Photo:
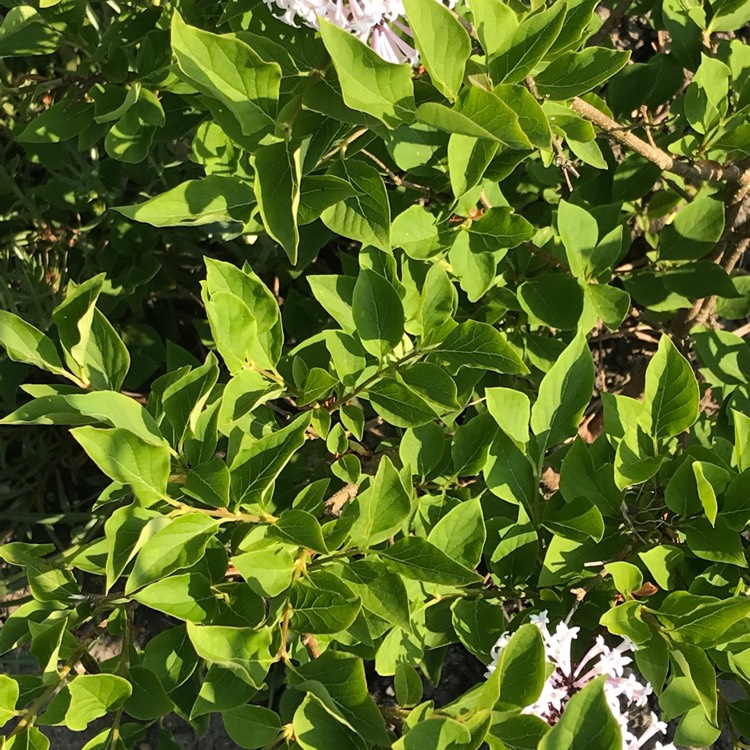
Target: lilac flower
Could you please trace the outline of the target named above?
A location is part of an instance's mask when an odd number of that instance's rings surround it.
[[[524,713],[536,715],[552,726],[558,721],[572,695],[580,690],[593,679],[602,675],[606,676],[604,687],[605,698],[621,729],[623,741],[623,750],[641,750],[656,736],[666,733],[667,726],[652,713],[650,722],[639,736],[635,735],[628,722],[628,712],[631,707],[645,707],[652,690],[651,684],[641,682],[631,673],[625,676],[625,667],[633,661],[625,653],[634,651],[635,647],[627,638],[616,648],[609,648],[601,636],[578,663],[573,665],[571,655],[571,643],[578,636],[579,628],[571,628],[560,621],[553,632],[548,629],[549,621],[546,611],[538,615],[532,615],[529,620],[538,627],[544,642],[547,661],[552,663],[555,668],[545,683],[537,701],[524,709]],[[486,678],[495,670],[500,655],[510,639],[510,635],[504,632],[491,651],[493,661],[488,667]],[[653,750],[676,750],[673,744],[663,744],[657,741]]]
[[[296,20],[301,20],[304,24],[313,28],[318,28],[318,18],[323,18],[350,32],[368,45],[387,62],[416,64],[418,57],[416,49],[407,41],[413,38],[411,31],[404,21],[405,11],[402,0],[264,0],[269,7],[275,6],[285,11],[280,18],[283,22],[296,27]],[[448,0],[448,5],[452,8],[455,4],[455,0]]]

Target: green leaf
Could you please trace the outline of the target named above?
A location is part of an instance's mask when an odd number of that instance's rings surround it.
[[[643,576],[640,570],[634,565],[630,563],[622,561],[619,561],[605,564],[606,571],[612,576],[615,588],[620,593],[626,596],[630,595],[641,587],[643,583]]]
[[[244,135],[252,135],[260,131],[273,128],[278,103],[281,78],[281,67],[276,63],[266,62],[246,44],[235,37],[214,34],[188,25],[183,21],[179,13],[175,12],[172,18],[171,33],[171,45],[181,72],[187,81],[202,93],[218,101],[232,113]]]
[[[132,398],[113,391],[95,391],[91,392],[42,396],[22,406],[1,420],[2,424],[48,425],[53,424],[74,425],[92,423],[102,423],[131,432],[144,442],[162,446],[164,440],[155,421],[149,412]]]
[[[706,134],[719,124],[727,109],[731,71],[727,65],[719,60],[702,54],[701,63],[685,93],[684,106],[685,114],[693,129],[702,134]]]
[[[149,640],[144,650],[142,665],[155,673],[167,692],[171,692],[186,682],[194,672],[198,663],[198,657],[189,640],[185,624],[163,631]]]
[[[350,587],[338,577],[327,571],[322,571],[294,583],[290,593],[290,600],[294,627],[301,632],[320,634],[336,633],[346,629],[352,624],[361,608],[361,603]]]
[[[352,309],[353,292],[356,281],[355,277],[331,274],[324,276],[310,275],[307,279],[314,297],[326,311],[341,327],[348,335],[355,331]]]
[[[559,721],[542,739],[539,745],[539,750],[620,750],[623,743],[620,727],[607,704],[603,688],[605,677],[599,677],[592,681],[572,697]]]
[[[369,387],[366,396],[377,413],[391,424],[397,427],[419,427],[435,419],[437,415],[435,409],[412,389],[397,380],[389,378],[383,378]]]
[[[15,709],[20,693],[19,685],[14,679],[4,674],[0,676],[0,727],[4,726],[9,720],[15,716]]]
[[[730,599],[703,604],[695,608],[688,614],[671,618],[670,636],[680,641],[701,647],[708,647],[720,645],[726,642],[725,636],[732,626],[739,622],[744,621],[750,613],[750,600],[743,597],[736,597]]]
[[[426,346],[442,341],[454,326],[454,319],[457,307],[457,293],[446,272],[439,264],[433,264],[428,271],[422,288],[418,318],[421,325],[420,333],[422,344]]]
[[[359,494],[357,498],[347,505],[346,514],[354,516],[354,521],[349,532],[349,538],[354,545],[363,548],[371,547],[386,540],[396,533],[410,514],[412,509],[411,496],[403,484],[398,472],[388,457],[384,456],[379,463],[377,473],[367,490]]]
[[[46,23],[44,17],[28,4],[11,7],[6,13],[0,28],[0,58],[30,55],[46,55],[55,52],[62,37],[62,29]],[[31,746],[30,735],[39,732],[31,732],[27,739]]]
[[[750,9],[744,1],[740,0],[723,0],[723,1],[712,3],[713,15],[708,30],[709,32],[724,31],[733,31],[746,25],[750,20]]]
[[[261,596],[268,597],[276,596],[286,590],[291,585],[295,564],[294,558],[287,548],[281,545],[252,550],[233,557],[232,562],[250,587]]]
[[[651,638],[653,630],[642,619],[643,606],[640,602],[631,599],[606,611],[600,618],[600,624],[608,629],[610,633],[628,638],[637,644],[645,643]]]
[[[504,616],[495,603],[479,597],[466,597],[457,599],[451,607],[453,628],[463,645],[481,661],[486,664],[492,661],[492,649],[499,638],[507,628]]]
[[[646,566],[652,577],[659,587],[667,591],[674,589],[679,584],[681,567],[684,557],[683,552],[674,546],[660,545],[639,553],[640,558]]]
[[[513,248],[530,239],[534,234],[534,229],[528,221],[507,207],[492,207],[485,212],[481,218],[472,222],[467,229],[470,235],[470,245],[473,252],[494,252],[501,249]]]
[[[374,271],[362,268],[358,276],[354,290],[352,307],[354,322],[364,349],[382,361],[386,354],[390,353],[401,341],[404,331],[404,315],[402,303],[397,291],[388,280]]]
[[[552,7],[527,16],[515,30],[510,38],[506,39],[501,47],[489,60],[490,75],[495,83],[516,83],[521,81],[532,72],[536,65],[540,62],[559,34],[565,17],[566,7],[564,3],[556,3]]]
[[[162,516],[156,512],[141,508],[136,503],[116,509],[109,517],[105,523],[104,528],[107,545],[107,559],[105,564],[106,580],[106,590],[109,591],[148,537],[167,522]]]
[[[299,149],[291,151],[287,143],[278,143],[265,146],[254,153],[251,160],[255,173],[255,192],[265,228],[269,235],[283,247],[292,265],[297,263],[299,236],[297,217],[300,201],[301,158]]]
[[[665,227],[659,237],[659,258],[665,260],[696,260],[702,258],[711,250],[722,235],[725,223],[724,212],[724,203],[702,192],[678,211],[672,222]]]
[[[502,250],[495,252],[482,252],[476,253],[471,250],[471,235],[465,231],[459,231],[454,235],[448,258],[453,272],[459,279],[461,287],[466,293],[470,302],[478,302],[498,280],[497,273],[498,259],[505,255],[506,251]]]
[[[558,205],[557,218],[557,224],[561,239],[565,248],[568,262],[572,272],[577,277],[589,278],[592,274],[594,263],[593,255],[597,246],[599,233],[598,225],[594,216],[585,209],[562,199]]]
[[[485,388],[486,403],[488,412],[499,426],[517,445],[522,446],[527,443],[529,435],[529,424],[531,407],[529,398],[524,392],[502,387]]]
[[[144,721],[152,721],[174,711],[175,705],[165,691],[157,676],[149,669],[140,665],[134,664],[129,667],[128,678],[132,686],[133,692],[124,705],[125,712],[134,718]]]
[[[137,164],[143,162],[148,155],[158,126],[163,126],[165,122],[165,115],[160,102],[153,93],[146,89],[142,89],[140,98],[109,130],[104,142],[106,153],[114,159],[131,164]]]
[[[515,714],[508,715],[506,713],[501,721],[493,721],[488,739],[491,750],[536,750],[542,738],[550,729],[549,725],[541,719],[533,715]]]
[[[32,143],[49,144],[62,142],[76,137],[90,125],[93,113],[93,106],[89,103],[64,100],[51,105],[25,127],[16,137],[20,143]],[[3,40],[0,36],[0,46]]]
[[[515,84],[499,84],[493,88],[493,92],[516,112],[519,119],[519,123],[533,146],[547,151],[551,150],[551,133],[549,121],[544,111],[533,95],[524,86]]]
[[[46,560],[42,557],[51,551],[50,545],[34,545],[22,542],[11,542],[0,547],[0,557],[10,564],[22,567],[29,584],[32,594],[37,601],[64,601],[73,596],[79,595],[79,587],[71,571],[63,568],[61,564]]]
[[[644,408],[639,421],[642,427],[655,439],[675,436],[689,428],[698,417],[699,403],[699,393],[697,381],[689,363],[676,348],[668,336],[662,336],[657,352],[649,364],[646,373],[646,381],[644,395]]]
[[[185,494],[208,506],[216,508],[223,508],[229,506],[229,496],[231,476],[227,466],[223,460],[218,457],[214,457],[189,469],[183,488]]]
[[[269,289],[248,266],[240,269],[231,263],[205,258],[207,272],[206,281],[202,283],[202,297],[207,309],[209,322],[216,346],[232,374],[236,374],[251,363],[273,371],[280,358],[283,341],[283,335],[278,303]]]
[[[297,743],[302,750],[321,750],[328,747],[357,748],[362,745],[357,742],[356,735],[342,720],[330,711],[319,698],[308,692],[294,713],[292,723]]]
[[[355,190],[353,195],[323,210],[321,214],[321,220],[331,231],[367,245],[373,245],[386,252],[391,251],[390,226],[390,209],[385,185],[377,170],[368,163],[355,159],[337,161],[328,174],[346,181]],[[342,323],[342,327],[350,333],[349,328]]]
[[[255,750],[273,743],[278,737],[281,730],[281,720],[275,712],[261,706],[249,705],[244,705],[222,713],[223,723],[229,737],[241,748]]]
[[[481,182],[485,172],[496,154],[499,146],[496,142],[454,133],[450,137],[448,148],[448,165],[451,184],[451,188],[456,198],[460,198],[470,190]]]
[[[612,331],[617,330],[629,313],[631,305],[631,299],[629,294],[623,290],[616,287],[602,284],[587,284],[584,289],[585,300],[591,303],[598,318]]]
[[[203,557],[208,543],[220,526],[217,521],[199,512],[195,512],[177,517],[148,539],[138,553],[133,569],[126,583],[125,592],[129,594],[178,570],[193,566]]]
[[[386,549],[379,550],[378,554],[393,564],[396,569],[405,577],[425,582],[459,586],[477,582],[480,578],[477,574],[451,559],[448,555],[426,540],[418,537],[409,537],[400,540]]]
[[[262,503],[266,494],[288,462],[305,442],[305,434],[309,424],[310,414],[300,416],[288,426],[258,439],[239,451],[230,465],[232,496],[235,501],[241,504]]]
[[[443,430],[433,422],[429,422],[424,425],[406,430],[399,446],[399,455],[403,464],[408,464],[418,474],[424,477],[439,465],[444,453],[445,441]]]
[[[132,598],[144,605],[180,619],[198,623],[203,622],[215,615],[216,611],[216,598],[211,589],[210,581],[201,573],[188,572],[180,575],[166,577],[147,586],[134,594]]]
[[[50,742],[48,738],[34,726],[28,726],[13,737],[8,738],[5,745],[4,750],[49,750]]]
[[[554,100],[571,99],[597,87],[610,78],[627,64],[630,55],[629,51],[616,51],[601,47],[589,47],[579,52],[567,52],[557,58],[543,71],[534,78],[540,95],[549,97]]]
[[[164,443],[157,444],[144,442],[140,437],[126,429],[120,428],[107,429],[84,426],[69,431],[103,473],[119,483],[129,485],[137,497],[146,505],[152,504],[165,497],[170,468],[170,454],[168,446]]]
[[[515,707],[522,708],[532,704],[539,698],[546,679],[545,654],[544,644],[539,629],[536,625],[530,623],[521,626],[513,635],[502,651],[492,676],[488,682],[487,689],[497,690],[497,703],[504,707]],[[492,708],[493,706],[483,704],[483,707]]]
[[[566,348],[553,366],[545,375],[539,388],[538,397],[531,410],[531,428],[543,448],[555,445],[576,434],[581,417],[592,396],[595,373],[593,360],[585,336],[578,334]]]
[[[65,717],[65,723],[70,730],[78,732],[85,730],[90,722],[122,706],[132,693],[132,688],[129,682],[122,677],[109,674],[99,674],[95,675],[79,675],[68,684],[67,688],[70,694],[70,704]]]
[[[360,441],[363,439],[365,419],[363,410],[359,407],[351,404],[343,404],[340,409],[341,424],[353,435],[356,440]]]
[[[524,282],[518,289],[518,300],[522,307],[529,315],[532,323],[540,322],[550,327],[565,330],[576,330],[583,311],[583,292],[576,279],[566,274],[555,273],[539,276]]]
[[[569,449],[564,457],[560,473],[560,490],[565,500],[573,500],[578,497],[585,497],[594,503],[605,516],[619,515],[622,497],[614,482],[613,467],[608,462],[601,466],[596,464],[591,449],[581,439],[577,439]]]
[[[53,341],[35,327],[13,314],[4,310],[0,310],[0,344],[6,351],[10,359],[14,361],[30,364],[58,375],[65,375],[66,371]]]
[[[327,553],[327,549],[319,521],[311,514],[301,509],[293,508],[283,511],[270,530],[274,535],[279,536],[286,541],[320,553]]]
[[[621,490],[632,484],[640,484],[649,480],[657,473],[664,460],[662,456],[656,454],[654,438],[646,433],[638,423],[627,429],[622,439],[617,446],[614,468],[616,486]]]
[[[357,190],[347,181],[329,174],[330,175],[306,175],[300,187],[298,215],[297,219],[299,226],[311,223],[316,219],[328,208],[357,194]]]
[[[414,97],[410,66],[406,65],[396,65],[385,61],[375,51],[348,32],[325,20],[320,21],[320,33],[338,75],[345,104],[352,109],[372,115],[391,128],[413,119]]]
[[[490,446],[494,438],[496,423],[489,414],[480,414],[457,427],[451,446],[451,452],[455,476],[470,476],[478,474],[483,468],[486,462]]]
[[[325,332],[325,342],[331,357],[334,369],[339,379],[346,387],[350,388],[354,386],[358,377],[366,367],[366,358],[365,351],[358,339],[341,331],[333,330]]]
[[[739,471],[743,472],[747,469],[750,469],[750,416],[732,409],[732,417],[734,424],[734,448],[732,454],[733,465],[736,466]]]
[[[488,488],[493,494],[510,503],[526,505],[536,496],[536,489],[537,481],[531,461],[524,451],[509,437],[502,431],[498,431],[490,448],[487,462],[483,470],[484,477]]]
[[[471,52],[471,42],[468,34],[456,16],[438,0],[405,0],[404,5],[409,25],[419,52],[421,61],[430,75],[433,85],[450,101],[454,101],[463,82],[465,68]],[[446,54],[446,49],[450,49],[450,54]]]
[[[161,394],[161,409],[168,424],[164,427],[171,428],[170,441],[180,448],[186,436],[192,436],[197,428],[197,421],[219,377],[218,361],[213,354],[209,353],[204,364],[189,370],[168,385]]]
[[[567,502],[562,502],[560,496],[553,496],[545,505],[543,525],[553,533],[569,539],[584,541],[588,538],[598,542],[603,538],[605,528],[601,511],[587,497],[577,497]]]
[[[102,291],[105,277],[103,273],[89,279],[80,285],[70,284],[65,300],[53,310],[53,316],[65,354],[66,362],[85,384],[97,389],[108,389],[119,391],[130,364],[130,358],[126,347],[112,326],[95,306]]]
[[[531,142],[521,126],[518,115],[495,94],[475,85],[463,90],[454,108],[449,108],[442,104],[427,102],[418,107],[416,114],[418,120],[439,130],[491,141],[516,150],[532,150]]]
[[[269,627],[256,630],[246,627],[231,627],[212,625],[197,625],[187,622],[187,633],[197,654],[208,662],[232,671],[246,683],[258,689],[261,688],[269,668],[274,659],[271,649],[273,632]]]
[[[201,179],[189,180],[171,189],[144,202],[128,206],[117,206],[113,209],[133,220],[159,227],[176,226],[196,226],[218,224],[240,226],[250,219],[251,208],[255,205],[255,196],[251,187],[236,176],[209,175]]]
[[[219,666],[211,666],[203,678],[198,695],[191,709],[190,714],[191,719],[218,711],[225,712],[244,705],[255,695],[257,691],[237,676],[234,672]]]
[[[421,205],[411,205],[396,217],[391,228],[391,238],[393,246],[403,248],[409,257],[419,260],[427,259],[440,251],[440,242],[436,218]],[[436,0],[423,0],[434,3]]]
[[[432,356],[452,373],[456,373],[464,367],[484,369],[511,374],[526,374],[528,370],[518,355],[501,334],[490,325],[472,320],[468,320],[458,325],[434,351]]]
[[[423,687],[421,679],[419,675],[413,667],[403,662],[397,664],[394,684],[397,702],[400,706],[409,707],[414,706],[421,701],[423,693]]]
[[[735,531],[727,527],[718,520],[714,528],[706,521],[699,519],[693,521],[685,529],[685,535],[687,544],[692,553],[701,559],[734,565],[744,568],[748,566],[740,535]]]
[[[686,297],[697,299],[709,294],[715,294],[725,297],[738,299],[740,295],[736,283],[722,267],[708,260],[697,260],[688,262],[670,269],[664,274],[664,284],[668,290]]]
[[[471,741],[471,733],[465,725],[453,719],[445,717],[431,717],[415,724],[411,730],[393,744],[393,750],[424,750],[428,748],[432,750],[451,750],[468,746]]]
[[[409,601],[405,585],[401,577],[387,568],[385,564],[374,558],[369,558],[350,562],[341,567],[341,577],[362,601],[362,607],[380,617],[397,625],[407,632],[411,630]]]
[[[479,499],[473,499],[458,504],[441,518],[431,530],[427,537],[427,541],[442,551],[452,559],[468,569],[474,569],[479,565],[486,538],[486,532],[481,505]]]
[[[547,59],[553,59],[555,55],[570,48],[577,48],[582,36],[591,23],[597,4],[596,0],[566,0],[566,13],[563,27],[558,36],[548,51]]]
[[[481,44],[488,57],[499,51],[511,38],[518,25],[517,17],[510,7],[499,0],[471,0],[469,4],[475,28]]]
[[[697,647],[685,644],[681,644],[679,648],[671,649],[669,654],[687,679],[699,701],[708,722],[714,727],[718,725],[717,717],[718,701],[716,686],[716,674],[715,669],[704,650]]]
[[[289,674],[289,682],[296,690],[307,691],[320,700],[329,713],[368,742],[379,747],[389,746],[389,742],[384,720],[369,692],[362,659],[348,654],[328,649],[318,658],[305,664]]]
[[[457,398],[457,389],[455,380],[437,365],[429,362],[419,362],[396,373],[396,378],[402,382],[410,389],[426,402],[439,414],[460,408]]]

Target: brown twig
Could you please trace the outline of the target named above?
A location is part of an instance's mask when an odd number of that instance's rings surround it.
[[[319,645],[317,639],[312,633],[308,633],[303,636],[302,641],[303,644],[306,648],[309,654],[312,659],[317,659],[321,654]]]
[[[334,516],[340,516],[344,506],[348,502],[357,497],[359,490],[359,484],[351,483],[346,485],[331,496],[326,502],[326,507],[329,513]]]
[[[730,274],[738,264],[750,244],[750,238],[744,238],[733,249],[728,248],[731,252],[726,259],[721,261],[720,265],[722,265],[727,274]],[[694,321],[687,320],[691,323],[695,325],[702,325],[706,323],[713,313],[719,296],[714,295],[703,300],[703,303],[695,317]]]
[[[694,164],[678,161],[661,149],[653,146],[622,126],[603,112],[577,96],[571,103],[571,108],[576,112],[597,126],[613,138],[658,166],[662,169],[682,177],[688,182],[698,184],[705,182],[721,183],[732,182],[740,182],[743,178],[743,171],[735,165],[724,167],[716,163],[705,161]]]
[[[594,46],[598,46],[604,43],[611,35],[619,25],[626,12],[631,4],[630,0],[619,0],[613,9],[612,9],[600,28],[589,40],[587,45]]]
[[[396,186],[408,188],[424,194],[431,197],[438,197],[430,188],[410,181],[401,177],[394,172],[381,160],[373,154],[363,148],[359,151],[368,158],[388,175]]]
[[[747,169],[740,177],[731,198],[727,203],[725,226],[721,237],[707,259],[721,266],[729,275],[736,268],[750,242],[750,238],[738,234],[736,230],[740,228],[740,221],[743,207],[750,193],[750,169]],[[710,297],[696,300],[689,311],[676,319],[674,329],[677,334],[683,337],[692,326],[704,324],[712,315],[718,298],[714,295]]]

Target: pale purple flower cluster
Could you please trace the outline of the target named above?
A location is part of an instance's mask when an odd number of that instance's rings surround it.
[[[367,44],[386,61],[393,63],[408,62],[413,65],[417,63],[418,53],[404,38],[411,39],[413,35],[404,21],[405,11],[402,0],[264,0],[269,7],[275,6],[285,11],[279,20],[295,27],[297,18],[309,27],[318,28],[318,18],[323,18],[348,31]],[[449,0],[448,6],[452,8],[456,0]]]
[[[565,623],[559,622],[554,632],[548,630],[549,621],[546,610],[539,615],[532,615],[529,620],[538,627],[544,642],[547,661],[552,663],[555,668],[545,683],[539,699],[532,705],[525,708],[523,712],[536,715],[552,726],[558,721],[572,695],[580,690],[593,679],[602,675],[606,676],[604,691],[607,702],[621,728],[623,740],[623,750],[641,750],[654,738],[666,732],[667,726],[652,712],[650,722],[638,737],[629,724],[629,710],[633,707],[646,707],[652,688],[650,684],[641,682],[631,673],[625,676],[624,669],[633,660],[623,654],[636,648],[627,638],[614,649],[608,647],[600,635],[595,644],[575,666],[571,658],[571,643],[578,635],[579,627],[570,628]],[[501,653],[510,640],[510,634],[504,632],[491,651],[493,661],[488,667],[486,678],[495,670]],[[652,750],[676,750],[673,744],[663,744],[657,740],[651,746]]]

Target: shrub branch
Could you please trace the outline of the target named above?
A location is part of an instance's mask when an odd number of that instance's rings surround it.
[[[750,175],[744,176],[741,169],[733,164],[726,167],[706,161],[695,164],[691,164],[673,159],[669,154],[643,140],[592,105],[577,96],[571,103],[571,108],[576,112],[597,126],[611,137],[633,150],[662,169],[684,178],[687,182],[698,184],[705,182],[719,183],[738,182],[745,179],[750,189]]]

